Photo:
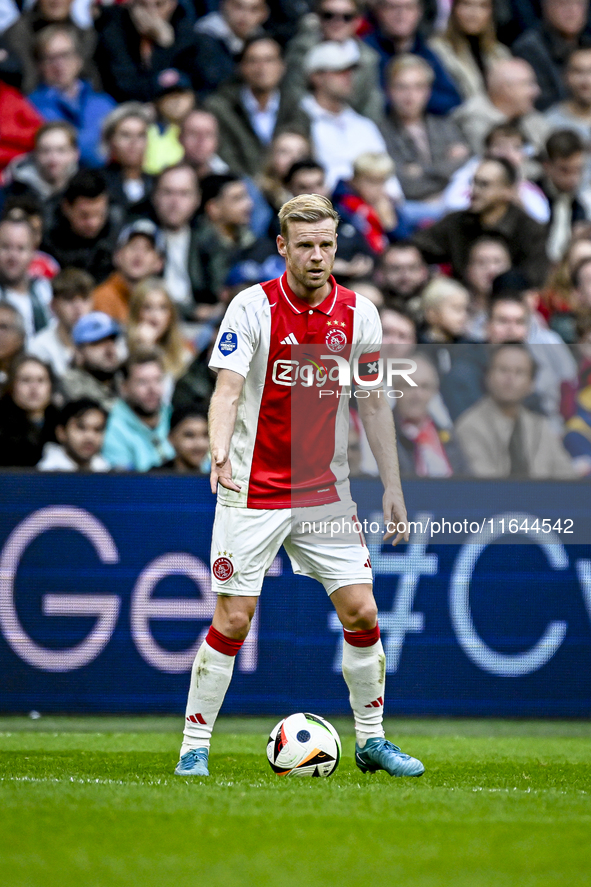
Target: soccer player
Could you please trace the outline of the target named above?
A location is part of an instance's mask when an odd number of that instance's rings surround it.
[[[324,584],[344,628],[343,675],[348,686],[356,731],[356,763],[363,772],[384,769],[392,776],[421,776],[424,765],[384,738],[383,713],[385,658],[380,638],[369,553],[361,534],[356,531],[355,506],[349,494],[347,450],[349,398],[319,393],[334,369],[299,365],[302,344],[319,355],[314,365],[329,352],[352,361],[358,357],[361,376],[372,373],[381,346],[381,327],[377,310],[368,300],[337,284],[331,273],[336,253],[338,216],[329,200],[319,195],[300,195],[285,203],[279,213],[281,231],[276,244],[288,267],[283,277],[251,287],[234,297],[222,322],[210,363],[219,373],[210,409],[211,485],[218,498],[212,541],[212,586],[218,595],[212,624],[193,664],[180,760],[174,773],[181,776],[207,776],[211,733],[231,679],[235,657],[248,635],[264,576],[283,543],[296,573],[314,578]],[[384,485],[383,507],[388,539],[408,541],[405,508],[400,482],[392,412],[376,385],[357,403]],[[342,522],[343,533],[333,541],[308,530],[321,527],[322,521]],[[294,398],[303,408],[297,421]]]

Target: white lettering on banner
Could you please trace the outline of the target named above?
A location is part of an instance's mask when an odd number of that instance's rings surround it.
[[[590,620],[591,620],[591,560],[579,559],[575,565],[577,574],[580,584],[586,609]]]
[[[418,514],[416,520],[415,527],[420,526],[421,530],[413,534],[404,554],[381,552],[382,538],[379,532],[369,536],[367,541],[375,575],[399,575],[399,579],[391,611],[379,611],[378,618],[386,660],[386,672],[391,673],[397,672],[406,634],[412,632],[419,633],[424,631],[424,614],[420,612],[413,612],[413,603],[421,576],[436,576],[438,569],[438,557],[435,553],[425,554],[429,541],[427,530],[430,514]],[[343,637],[342,632],[332,669],[338,672],[341,668]],[[340,631],[341,626],[336,613],[330,613],[329,618],[329,628],[333,631]],[[383,515],[380,511],[371,514],[368,522],[370,527],[374,521],[378,529],[382,526]]]
[[[554,656],[564,640],[568,627],[565,621],[552,621],[539,641],[527,651],[515,654],[501,653],[489,647],[478,634],[473,621],[470,606],[470,586],[474,568],[484,549],[502,533],[490,531],[470,536],[455,561],[450,583],[450,615],[453,628],[460,645],[470,660],[485,672],[502,677],[521,677],[539,670]],[[544,542],[537,543],[544,552],[552,569],[563,570],[568,568],[568,557],[558,535],[554,532],[546,534]],[[509,513],[495,517],[494,526],[498,525],[501,520],[515,519],[520,523],[533,520],[535,516],[523,513]]]
[[[15,607],[14,586],[19,563],[26,549],[40,535],[55,528],[67,528],[80,533],[91,542],[102,564],[118,563],[119,555],[113,539],[102,523],[86,510],[71,506],[48,506],[35,511],[14,528],[7,540],[0,555],[0,626],[7,642],[19,657],[33,667],[50,672],[68,672],[82,667],[93,661],[102,651],[110,640],[119,615],[120,599],[115,595],[77,594],[44,594],[42,604],[44,614],[50,616],[97,616],[97,622],[84,641],[74,647],[63,649],[50,649],[34,643],[21,624]]]

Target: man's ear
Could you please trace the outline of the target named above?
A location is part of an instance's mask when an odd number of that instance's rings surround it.
[[[65,429],[63,425],[57,425],[55,431],[58,442],[63,445],[66,440],[66,434]]]
[[[283,235],[279,234],[276,239],[276,243],[278,251],[281,256],[285,258],[287,250],[287,242]]]

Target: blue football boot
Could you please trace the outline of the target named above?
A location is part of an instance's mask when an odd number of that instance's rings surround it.
[[[183,776],[209,776],[208,763],[209,748],[202,747],[202,748],[191,749],[182,755],[174,771],[176,775]]]
[[[357,744],[355,751],[355,761],[359,769],[363,772],[373,772],[384,769],[390,776],[401,777],[406,776],[419,777],[425,772],[425,767],[419,760],[401,752],[400,748],[384,738],[378,738],[367,739],[365,746],[361,749]]]

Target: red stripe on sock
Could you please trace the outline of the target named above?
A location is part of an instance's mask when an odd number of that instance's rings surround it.
[[[355,647],[368,647],[374,645],[380,639],[380,632],[379,625],[377,624],[373,629],[362,631],[350,631],[343,629],[344,638],[346,642]]]
[[[219,652],[229,656],[236,656],[243,644],[245,640],[235,640],[224,635],[211,626],[205,639],[209,646]]]

